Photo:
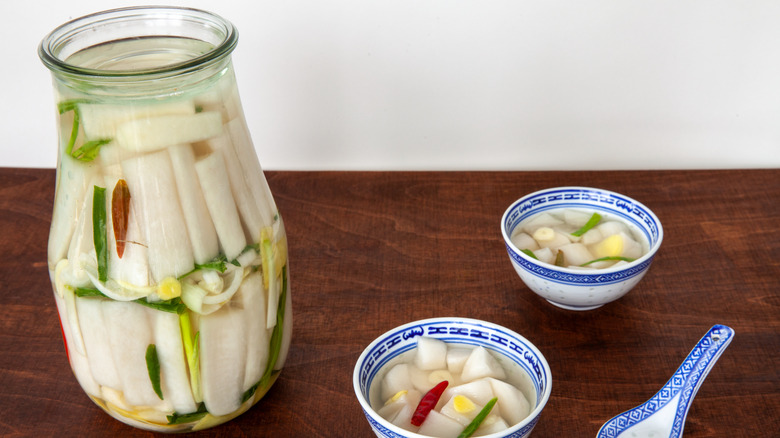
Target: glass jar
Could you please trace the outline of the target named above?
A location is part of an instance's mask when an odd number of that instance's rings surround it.
[[[187,8],[144,7],[113,10],[79,18],[58,28],[44,38],[39,50],[40,59],[52,71],[59,132],[56,192],[48,248],[48,264],[69,361],[82,388],[97,405],[122,422],[148,430],[174,432],[197,430],[220,424],[244,412],[261,399],[280,374],[291,340],[292,314],[285,229],[255,153],[239,98],[230,54],[238,42],[234,25],[211,13]]]

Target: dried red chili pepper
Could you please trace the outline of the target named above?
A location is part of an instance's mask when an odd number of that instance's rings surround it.
[[[116,242],[116,247],[119,258],[122,258],[125,247],[128,223],[130,204],[130,194],[129,189],[125,180],[119,179],[112,193],[112,218],[114,234]]]
[[[425,394],[420,401],[411,419],[411,424],[420,427],[430,412],[437,404],[442,394],[448,385],[448,381],[445,380],[439,383]]]

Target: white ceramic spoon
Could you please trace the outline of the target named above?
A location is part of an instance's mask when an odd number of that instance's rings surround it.
[[[664,387],[650,399],[641,405],[620,414],[607,421],[599,430],[596,438],[678,438],[682,436],[685,421],[690,404],[708,373],[734,337],[734,330],[724,325],[714,325],[699,341]]]

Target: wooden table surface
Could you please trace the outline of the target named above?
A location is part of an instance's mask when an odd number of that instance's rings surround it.
[[[288,360],[279,380],[260,403],[232,422],[194,435],[222,437],[372,437],[352,389],[352,370],[360,353],[377,335],[406,322],[435,316],[461,316],[487,320],[520,332],[545,354],[553,373],[552,395],[533,434],[537,437],[594,437],[603,421],[648,399],[665,383],[701,336],[716,322],[734,327],[736,336],[705,381],[691,407],[685,428],[685,437],[771,437],[780,433],[780,170],[544,172],[266,172],[287,227],[295,330]],[[66,358],[46,266],[46,250],[53,198],[55,170],[0,168],[0,436],[152,436],[112,419],[88,399],[73,377]],[[563,185],[584,185],[616,191],[639,200],[655,212],[665,228],[665,239],[649,272],[635,289],[619,300],[592,311],[576,312],[556,308],[526,288],[509,264],[498,225],[505,207],[522,195],[543,188]]]

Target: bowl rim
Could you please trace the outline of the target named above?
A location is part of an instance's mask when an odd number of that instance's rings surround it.
[[[382,417],[373,409],[360,390],[360,366],[374,349],[391,334],[407,329],[422,325],[451,322],[481,325],[494,330],[499,330],[518,339],[537,356],[547,378],[546,386],[540,397],[537,397],[537,403],[525,419],[503,431],[483,436],[485,438],[500,438],[516,432],[532,423],[536,422],[551,396],[553,380],[550,366],[545,357],[537,347],[526,338],[513,330],[495,323],[474,318],[454,317],[437,317],[418,320],[406,323],[386,331],[378,336],[362,351],[355,364],[353,372],[353,389],[364,413],[385,428],[400,436],[411,438],[430,438],[429,436],[420,434],[403,429],[391,423]]]
[[[531,264],[553,271],[569,274],[575,276],[586,276],[600,274],[609,274],[632,269],[645,263],[649,268],[649,263],[655,255],[663,242],[664,234],[663,225],[655,213],[647,206],[633,198],[611,190],[584,186],[559,186],[539,190],[525,195],[512,202],[502,215],[500,223],[501,231],[505,245],[517,256]],[[567,190],[571,191],[600,193],[623,199],[643,209],[654,221],[657,225],[658,239],[648,249],[644,255],[623,265],[604,268],[596,268],[574,269],[566,267],[561,267],[542,262],[527,255],[515,246],[507,232],[506,221],[510,213],[520,204],[529,199],[545,193]]]

